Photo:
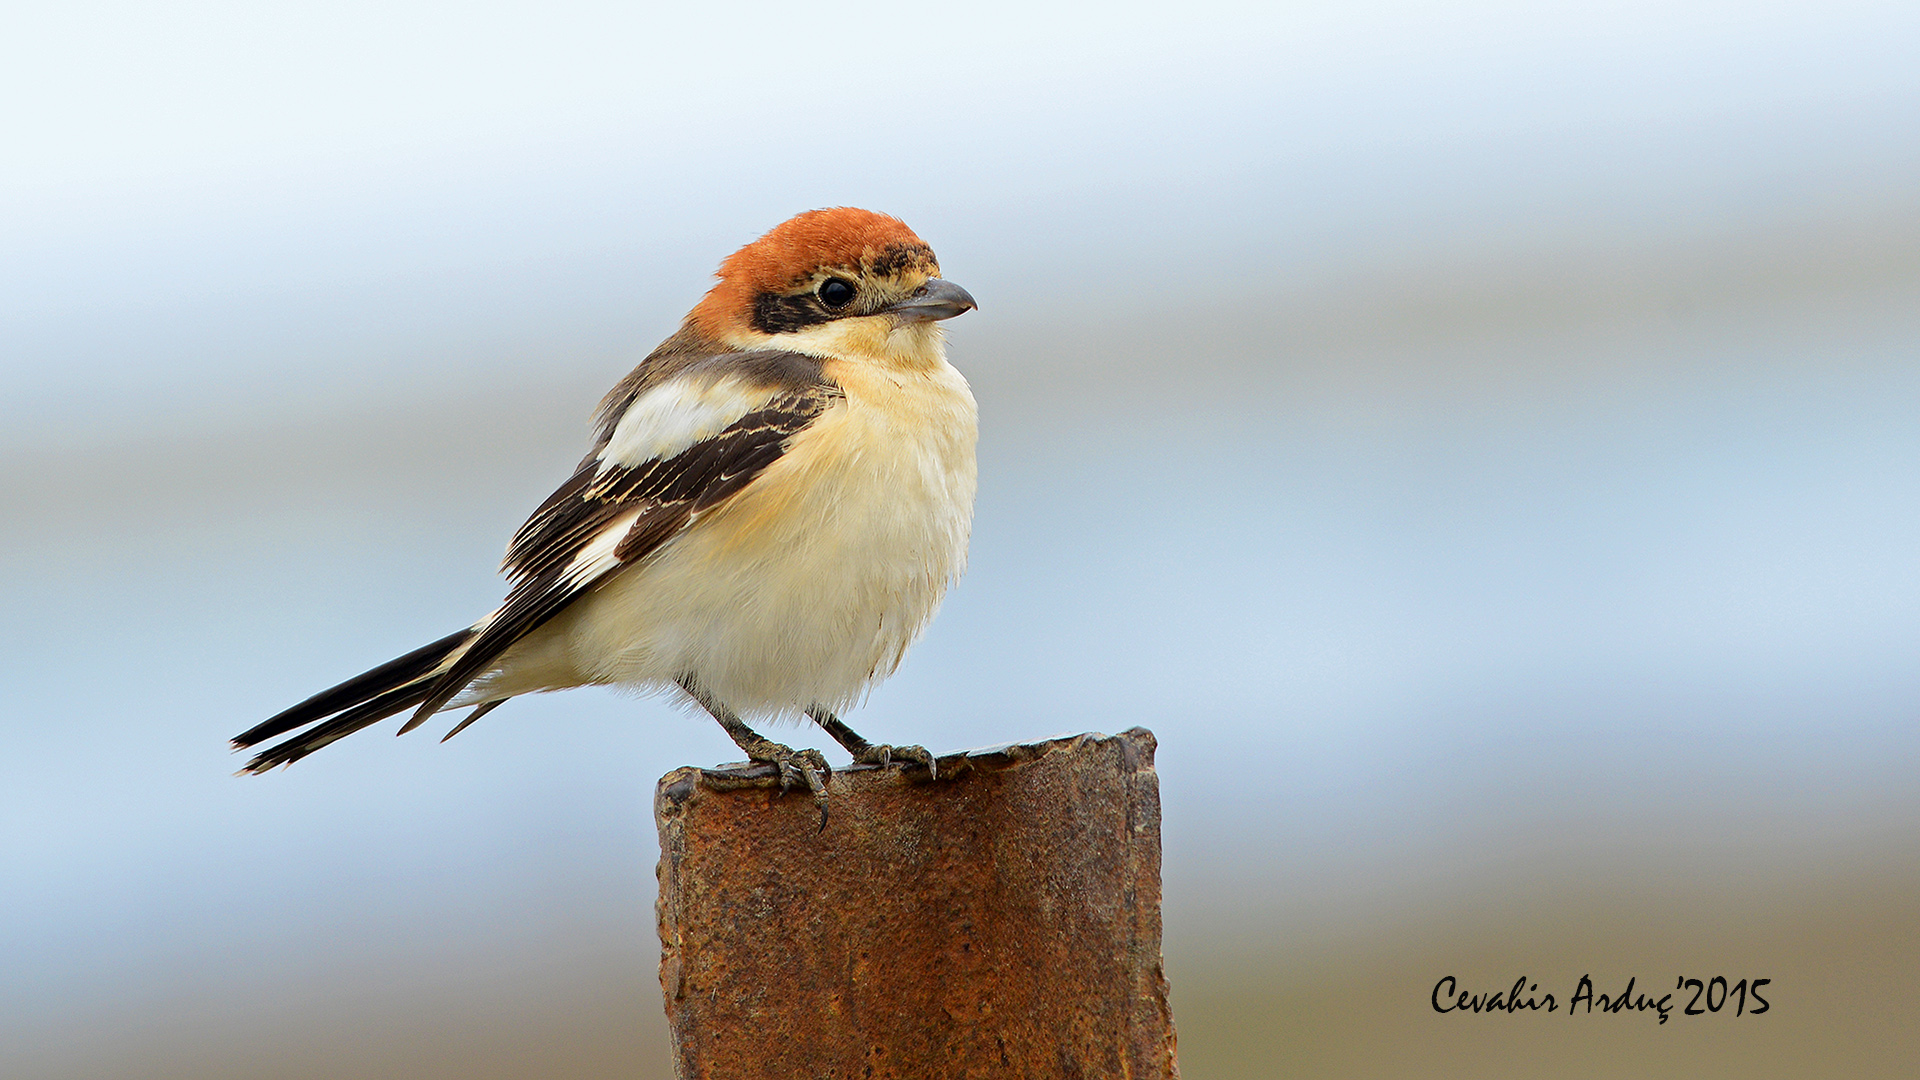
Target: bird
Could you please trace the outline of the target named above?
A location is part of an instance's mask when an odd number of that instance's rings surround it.
[[[828,763],[818,749],[797,750],[760,735],[747,721],[812,720],[861,764],[937,768],[924,748],[870,743],[838,718],[898,666],[965,567],[977,484],[977,405],[965,377],[946,359],[944,321],[978,307],[968,290],[943,278],[933,250],[898,217],[847,206],[799,213],[723,260],[714,283],[675,330],[606,395],[593,417],[591,447],[574,471],[513,534],[500,568],[509,583],[504,603],[475,623],[311,696],[233,738],[236,751],[298,731],[253,755],[239,775],[266,773],[396,714],[410,713],[398,733],[413,731],[438,712],[470,707],[443,742],[515,696],[595,684],[666,693],[711,715],[752,762],[775,766],[781,791],[807,788],[825,816]]]

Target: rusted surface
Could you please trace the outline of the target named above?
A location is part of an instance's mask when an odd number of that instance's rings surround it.
[[[1136,728],[1116,736],[1084,735],[939,759],[941,779],[929,783],[923,770],[859,769],[836,772],[830,782],[831,818],[823,831],[810,798],[752,786],[759,770],[675,770],[659,784],[661,979],[680,1077],[707,1080],[1026,1078],[1176,1078],[1175,1039],[1161,957],[1159,805],[1152,733]]]

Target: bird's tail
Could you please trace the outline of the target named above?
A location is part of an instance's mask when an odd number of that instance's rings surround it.
[[[434,690],[443,671],[476,635],[478,631],[469,627],[408,653],[320,693],[272,717],[232,739],[235,749],[247,748],[278,735],[324,720],[298,735],[256,754],[240,772],[254,775],[294,761],[375,722],[424,702]]]

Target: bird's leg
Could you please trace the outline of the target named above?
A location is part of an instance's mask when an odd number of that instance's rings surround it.
[[[681,679],[678,684],[719,723],[736,744],[752,761],[773,764],[778,770],[782,794],[800,782],[810,790],[821,815],[821,828],[825,826],[827,818],[827,794],[825,779],[831,768],[822,754],[816,749],[796,750],[768,739],[754,731],[729,709],[717,702],[688,679]]]
[[[836,740],[853,758],[855,762],[886,767],[896,758],[926,767],[933,778],[937,779],[937,767],[934,757],[921,746],[894,746],[870,743],[855,732],[836,716],[822,707],[816,706],[808,710],[807,715]]]

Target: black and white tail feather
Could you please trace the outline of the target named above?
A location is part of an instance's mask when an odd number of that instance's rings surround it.
[[[324,719],[318,726],[254,756],[241,772],[257,774],[299,759],[343,737],[397,713],[414,708],[427,699],[452,656],[462,651],[478,633],[471,628],[456,632],[319,693],[233,738],[235,749],[245,748]],[[480,707],[481,711],[500,702],[491,702]]]

